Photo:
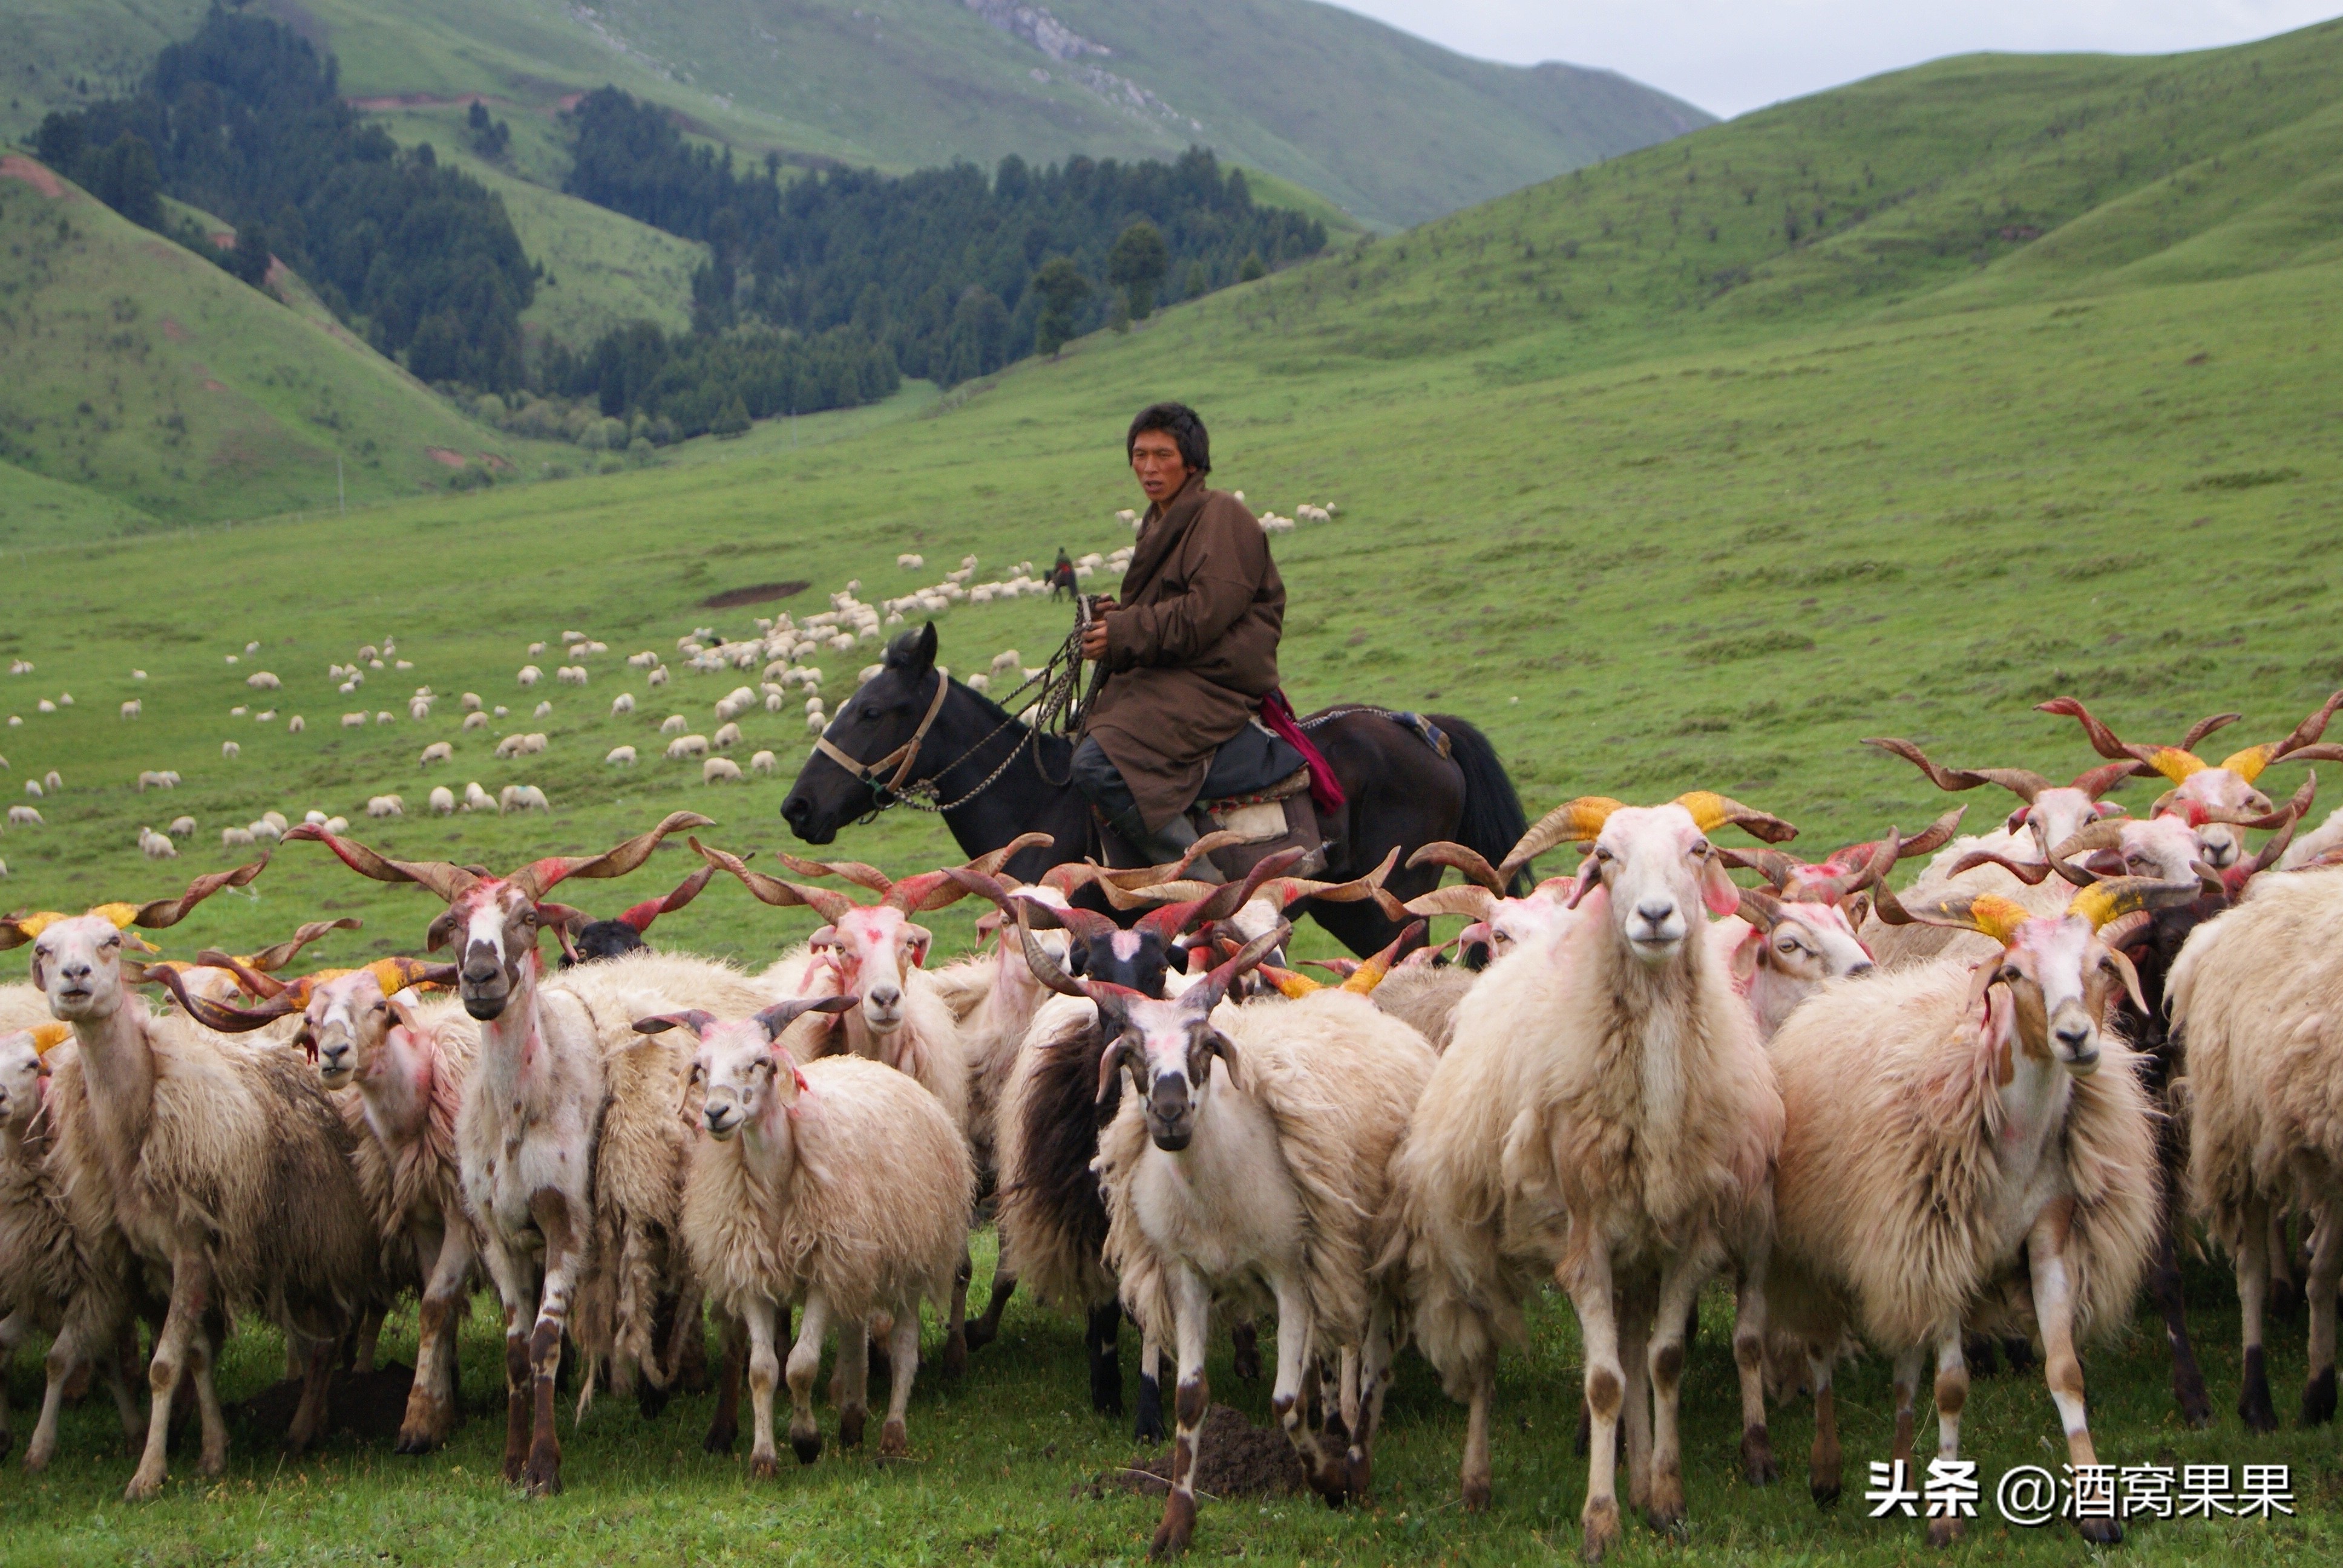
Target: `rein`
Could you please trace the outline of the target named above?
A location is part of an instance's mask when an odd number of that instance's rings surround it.
[[[967,791],[950,801],[940,799],[935,782],[984,749],[1021,719],[1019,712],[1010,712],[1002,721],[928,779],[910,779],[920,749],[940,714],[950,687],[950,678],[939,670],[937,692],[908,740],[876,760],[866,764],[848,755],[824,734],[817,739],[814,749],[872,790],[873,803],[866,821],[899,801],[937,815],[962,807],[989,790],[1044,729],[1069,735],[1079,727],[1079,711],[1073,700],[1081,662],[1080,624],[1045,665],[1008,696],[1011,702],[1038,685],[1041,690],[1025,712],[1032,716],[1025,733],[996,769]],[[1050,780],[1035,747],[1035,769],[1046,781],[1063,788],[1068,779]]]

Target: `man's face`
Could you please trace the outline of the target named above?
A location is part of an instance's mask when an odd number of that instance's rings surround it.
[[[1130,454],[1133,473],[1151,503],[1163,504],[1179,491],[1191,473],[1172,436],[1167,431],[1152,430],[1141,433],[1132,444]]]

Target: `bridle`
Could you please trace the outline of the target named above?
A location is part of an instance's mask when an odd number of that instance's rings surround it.
[[[937,673],[937,690],[923,717],[907,740],[878,760],[867,764],[853,759],[830,740],[826,733],[816,738],[815,752],[827,758],[878,793],[902,796],[905,783],[915,764],[918,752],[942,709],[950,687],[950,679],[940,669]],[[882,784],[877,780],[891,767],[894,774]]]

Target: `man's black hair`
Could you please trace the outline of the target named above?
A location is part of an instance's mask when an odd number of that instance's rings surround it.
[[[1139,435],[1154,431],[1165,432],[1172,437],[1189,470],[1199,475],[1211,472],[1209,435],[1200,417],[1189,407],[1176,402],[1161,402],[1147,407],[1133,419],[1126,437],[1127,459]]]

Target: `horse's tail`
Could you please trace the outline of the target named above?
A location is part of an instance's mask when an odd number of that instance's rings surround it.
[[[1528,830],[1524,809],[1492,743],[1475,726],[1457,717],[1443,714],[1429,716],[1449,739],[1451,756],[1464,776],[1464,801],[1458,830],[1460,841],[1482,854],[1492,865],[1500,864]],[[1508,890],[1516,897],[1528,891],[1526,868],[1513,877]]]

